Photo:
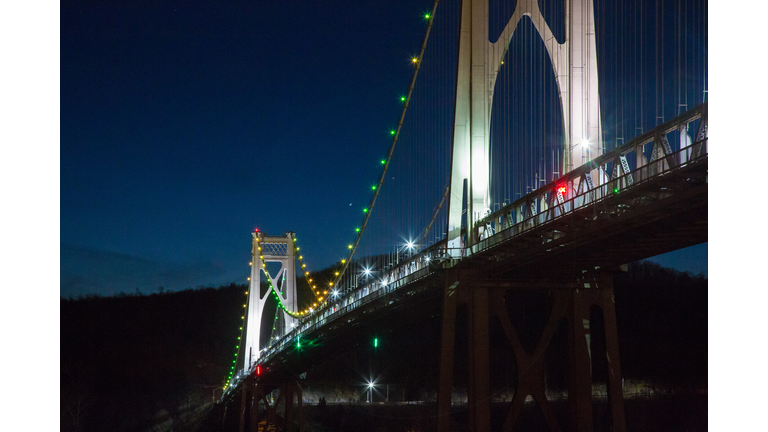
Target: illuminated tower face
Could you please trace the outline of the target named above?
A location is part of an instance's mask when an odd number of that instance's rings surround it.
[[[558,43],[540,11],[537,0],[518,0],[513,14],[498,40],[492,43],[488,40],[488,0],[464,0],[462,4],[457,76],[448,225],[448,247],[455,251],[464,246],[461,234],[462,215],[465,209],[468,216],[467,232],[472,233],[476,221],[486,215],[490,207],[490,122],[495,81],[515,29],[524,15],[530,19],[543,41],[552,64],[560,97],[566,139],[563,145],[563,163],[566,173],[599,155],[602,150],[602,139],[599,102],[593,0],[565,0],[566,41]],[[465,180],[467,195],[466,203],[462,201]],[[468,238],[469,243],[473,245],[478,239]]]
[[[267,298],[271,295],[277,295],[286,309],[292,312],[296,312],[296,287],[293,233],[289,232],[284,236],[271,237],[254,231],[252,243],[252,260],[246,326],[242,368],[249,370],[256,363],[260,356],[260,337],[263,318],[263,313]],[[286,329],[292,329],[295,319],[278,309],[279,320],[283,323]],[[262,297],[260,284],[262,272],[268,278],[271,286]],[[277,262],[281,264],[280,270],[273,274],[266,271],[264,265],[269,262]],[[285,328],[280,330],[285,333]]]

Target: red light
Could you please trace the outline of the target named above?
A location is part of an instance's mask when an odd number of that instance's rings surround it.
[[[260,229],[256,228],[255,227],[254,232],[259,232],[259,230]]]
[[[557,191],[561,193],[561,194],[565,194],[567,190],[567,187],[564,185],[562,185],[557,188]]]
[[[256,375],[260,375],[261,371],[260,369],[260,365],[257,365],[256,371]]]

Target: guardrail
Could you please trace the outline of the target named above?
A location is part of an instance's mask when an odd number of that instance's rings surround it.
[[[478,237],[482,239],[478,243],[468,248],[467,257],[492,248],[500,243],[527,232],[537,227],[553,222],[574,212],[594,205],[651,181],[672,171],[699,162],[707,157],[707,138],[694,144],[702,146],[702,152],[696,157],[691,156],[693,145],[670,154],[674,157],[687,156],[686,161],[670,168],[665,159],[655,161],[585,192],[578,194],[567,200],[557,201],[551,207],[546,206],[543,212],[523,218],[518,216],[522,211],[511,205],[493,215],[493,219],[486,219]]]

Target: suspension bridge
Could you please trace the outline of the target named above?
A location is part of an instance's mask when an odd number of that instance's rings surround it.
[[[223,398],[240,398],[240,430],[256,430],[260,405],[266,413],[266,422],[283,431],[302,427],[302,397],[296,374],[310,367],[329,347],[344,345],[347,332],[372,323],[413,316],[408,311],[417,307],[442,316],[440,363],[436,414],[438,430],[450,430],[451,394],[455,373],[467,373],[469,430],[490,431],[489,321],[497,318],[513,351],[518,383],[501,429],[513,430],[527,396],[533,396],[550,430],[590,431],[593,427],[591,358],[600,354],[608,359],[607,388],[612,428],[626,431],[612,277],[626,263],[707,242],[708,124],[706,93],[706,3],[674,4],[675,10],[648,1],[609,6],[592,0],[494,2],[471,0],[435,2],[424,16],[425,30],[419,53],[411,59],[413,70],[387,154],[380,162],[380,174],[344,257],[323,275],[310,273],[295,234],[269,235],[256,229],[252,234],[252,263],[241,331]],[[504,305],[504,293],[510,290],[540,290],[553,298],[544,329],[532,352],[525,349]],[[545,393],[544,354],[561,322],[568,327],[568,425],[559,424]],[[469,370],[454,370],[457,309],[468,310]],[[604,314],[605,353],[591,351],[589,310],[597,306]],[[632,14],[641,16],[636,32],[648,31],[644,16],[654,18],[653,37],[625,40],[622,28]],[[386,193],[395,172],[407,180],[393,185],[394,193]],[[390,232],[407,224],[410,237]],[[656,89],[648,93],[646,80]]]

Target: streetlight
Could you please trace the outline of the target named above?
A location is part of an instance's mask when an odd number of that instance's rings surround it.
[[[397,249],[396,256],[396,264],[399,264],[399,256],[400,252],[406,249],[410,251],[414,250],[415,246],[414,242],[410,240],[408,240],[405,245]]]
[[[371,403],[371,392],[375,385],[373,382],[369,382],[368,385],[368,396],[367,403]]]

